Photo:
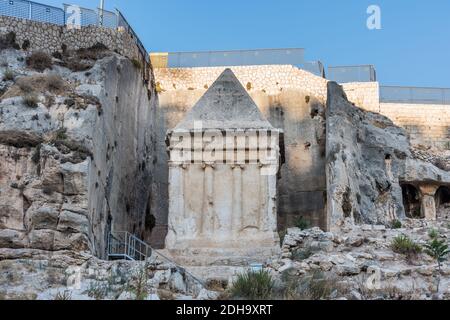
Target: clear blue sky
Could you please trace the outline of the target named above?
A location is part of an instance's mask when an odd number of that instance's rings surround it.
[[[375,64],[379,81],[387,85],[404,85],[450,87],[450,0],[262,0],[105,0],[107,8],[119,8],[133,26],[149,51],[188,51],[299,47],[306,48],[306,60],[320,60],[326,65]],[[382,15],[382,30],[369,31],[366,26],[367,7],[372,4],[380,5]],[[74,0],[72,3],[93,8],[100,2],[95,0]],[[59,5],[64,1],[52,0],[37,0],[49,4]]]

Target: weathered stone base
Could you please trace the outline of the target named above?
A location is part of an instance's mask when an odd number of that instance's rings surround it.
[[[241,267],[247,267],[254,263],[259,263],[263,264],[272,259],[280,257],[281,252],[281,248],[277,246],[267,246],[269,247],[249,248],[248,249],[242,248],[227,248],[229,249],[217,248],[189,249],[183,250],[166,250],[166,251],[176,263],[185,266],[194,266],[198,267],[205,266],[218,266]]]

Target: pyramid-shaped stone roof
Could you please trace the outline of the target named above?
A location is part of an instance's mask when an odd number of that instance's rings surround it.
[[[194,123],[200,121],[203,129],[263,129],[274,130],[273,126],[266,120],[255,103],[230,68],[226,69],[212,85],[193,108],[189,111],[184,119],[176,127],[174,131],[194,130]]]

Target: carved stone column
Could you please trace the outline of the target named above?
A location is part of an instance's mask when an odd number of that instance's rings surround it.
[[[204,197],[203,208],[202,225],[201,230],[202,234],[212,234],[216,228],[215,223],[214,200],[214,164],[210,163],[205,163],[202,165],[204,172],[204,191],[205,195]]]
[[[421,185],[419,187],[421,194],[421,209],[424,216],[426,220],[428,220],[433,221],[437,219],[437,215],[435,197],[436,192],[438,188],[438,186],[432,185]]]
[[[242,171],[244,166],[236,164],[232,166],[233,174],[233,193],[232,197],[233,201],[232,208],[232,225],[231,227],[233,235],[237,235],[241,231],[242,227],[242,191],[243,193],[242,186]]]

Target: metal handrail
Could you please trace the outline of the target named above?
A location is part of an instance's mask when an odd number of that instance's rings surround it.
[[[144,261],[151,256],[152,252],[152,248],[147,244],[135,236],[127,232],[110,232],[108,239],[108,258],[122,258],[126,260],[131,260]]]
[[[146,243],[130,233],[125,231],[121,232],[111,232],[108,237],[108,242],[107,246],[108,250],[108,259],[120,259],[134,261],[145,261],[154,254],[160,257],[168,262],[181,273],[189,276],[203,287],[205,287],[205,283],[197,277],[182,267],[178,265],[172,260],[154,249]],[[138,251],[137,245],[141,246]],[[144,247],[145,251],[141,251]]]

